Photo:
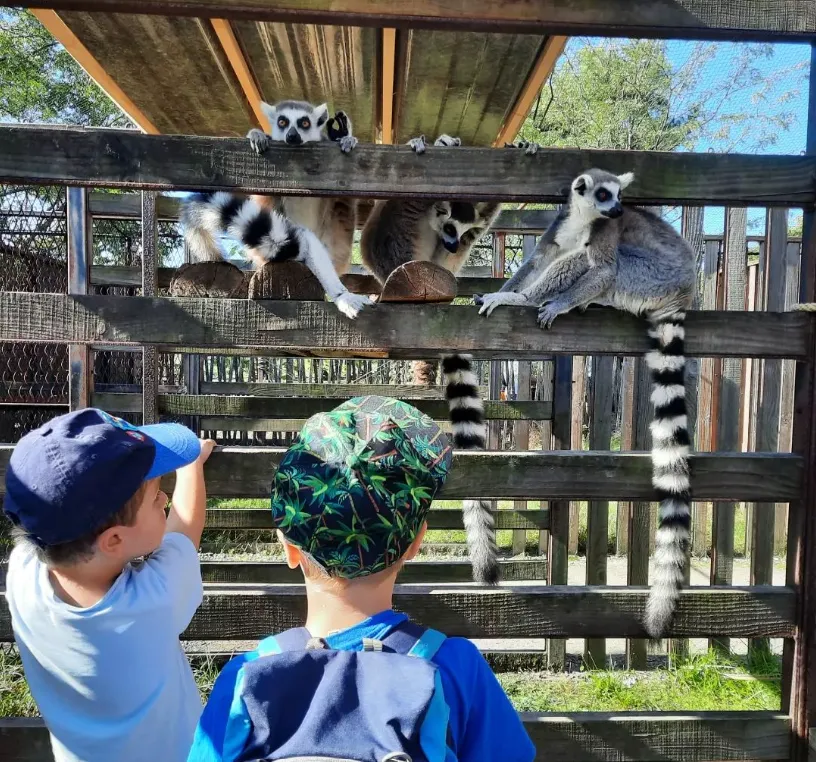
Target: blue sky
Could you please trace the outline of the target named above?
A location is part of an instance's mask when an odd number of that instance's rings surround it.
[[[768,113],[787,112],[792,119],[789,129],[777,132],[775,145],[758,150],[759,153],[797,155],[805,150],[808,98],[807,79],[811,50],[809,44],[775,44],[769,47],[771,53],[769,57],[756,60],[753,65],[762,79],[787,72],[767,95],[767,101],[757,100],[759,86],[735,93],[722,105],[725,112],[759,113],[762,108]],[[715,43],[715,56],[706,63],[698,90],[702,93],[716,89],[725,83],[745,43],[723,43]],[[667,43],[667,54],[673,66],[679,69],[693,55],[697,42],[671,41]],[[724,209],[713,207],[706,210],[705,225],[706,233],[717,234],[722,232],[724,223]],[[749,214],[749,232],[756,235],[764,232],[765,209],[750,209]],[[693,150],[700,152],[723,150],[723,143],[706,138],[700,140]],[[573,39],[569,45],[592,44],[604,44],[602,39],[593,38],[583,40]],[[746,140],[734,147],[735,151],[758,152]],[[802,216],[798,210],[791,213],[791,220]],[[779,99],[784,93],[786,100],[780,104]]]

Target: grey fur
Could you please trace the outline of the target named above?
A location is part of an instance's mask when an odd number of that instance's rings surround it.
[[[367,297],[350,294],[337,277],[349,270],[356,222],[357,201],[345,198],[286,197],[216,193],[196,195],[183,202],[181,219],[188,249],[196,261],[216,261],[224,258],[219,239],[232,224],[231,232],[244,243],[246,256],[259,267],[266,261],[291,258],[306,263],[344,314],[354,318],[361,308],[371,303]],[[328,109],[325,104],[318,106],[299,101],[283,101],[274,105],[260,103],[272,126],[272,134],[268,135],[257,129],[250,130],[247,137],[254,151],[262,153],[274,142],[284,142],[293,146],[327,140]],[[351,151],[358,140],[352,136],[351,121],[339,111],[347,122],[349,134],[340,141],[341,151]],[[263,237],[261,245],[257,244],[258,235],[252,235],[253,228],[270,229],[275,235]]]
[[[500,212],[501,204],[494,202],[456,202],[414,199],[377,201],[362,232],[361,251],[364,265],[382,284],[397,267],[412,261],[429,261],[457,274],[465,263],[473,246],[489,229]],[[450,410],[454,446],[460,449],[486,449],[486,436],[481,400],[478,395],[478,383],[468,356],[454,355],[443,359],[442,364]],[[498,578],[498,566],[494,524],[490,504],[485,501],[464,501],[463,512],[474,577],[480,584],[495,584]],[[415,365],[415,375],[435,377],[436,369],[432,363],[423,362]],[[461,145],[460,139],[442,135],[433,143],[437,147],[455,147]],[[421,136],[408,142],[415,152],[422,155],[426,148],[425,136]]]
[[[644,626],[651,637],[662,637],[672,620],[683,579],[690,529],[689,433],[684,384],[686,360],[683,353],[685,311],[691,307],[695,285],[694,255],[690,246],[670,225],[646,210],[620,205],[620,192],[633,179],[631,174],[619,176],[594,168],[577,177],[572,183],[569,200],[538,245],[533,255],[498,292],[476,299],[488,316],[499,304],[538,305],[540,326],[549,327],[558,315],[593,304],[607,305],[648,318],[652,348],[646,359],[652,372],[655,413],[651,426],[652,438],[653,483],[660,501],[660,521],[656,539],[655,566]]]

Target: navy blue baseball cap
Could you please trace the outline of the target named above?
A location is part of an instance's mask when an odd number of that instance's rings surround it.
[[[100,527],[132,497],[144,481],[169,473],[196,460],[200,453],[200,442],[194,433],[182,425],[169,423],[137,427],[96,408],[87,408],[57,417],[21,438],[12,454],[6,471],[4,509],[12,523],[22,528],[41,546],[57,545],[78,539]]]

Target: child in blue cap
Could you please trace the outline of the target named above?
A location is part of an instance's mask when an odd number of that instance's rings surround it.
[[[450,471],[452,448],[435,422],[412,406],[394,399],[371,396],[351,399],[330,412],[313,416],[284,456],[273,478],[271,511],[289,566],[303,570],[307,600],[306,624],[262,640],[256,649],[231,660],[218,677],[197,729],[188,762],[311,761],[364,762],[532,762],[537,753],[519,717],[483,657],[471,642],[422,627],[393,609],[394,584],[401,566],[417,554],[425,534],[427,511]]]
[[[23,437],[14,449],[6,473],[5,512],[13,524],[16,543],[9,559],[6,596],[28,684],[49,730],[56,762],[137,762],[175,762],[186,758],[202,707],[192,672],[178,640],[204,596],[197,550],[204,524],[206,505],[203,466],[215,443],[201,442],[189,429],[175,423],[137,427],[90,407],[58,417]],[[160,476],[177,471],[170,515],[164,515],[168,497],[160,488]]]

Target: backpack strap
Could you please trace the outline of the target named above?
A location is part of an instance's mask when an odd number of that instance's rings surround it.
[[[385,636],[382,641],[386,648],[395,652],[420,658],[431,660],[445,641],[446,637],[443,633],[416,624],[406,620],[398,625]]]
[[[305,627],[293,628],[283,632],[275,636],[271,636],[263,640],[258,644],[257,651],[259,657],[291,651],[306,650],[310,640],[311,636]]]

